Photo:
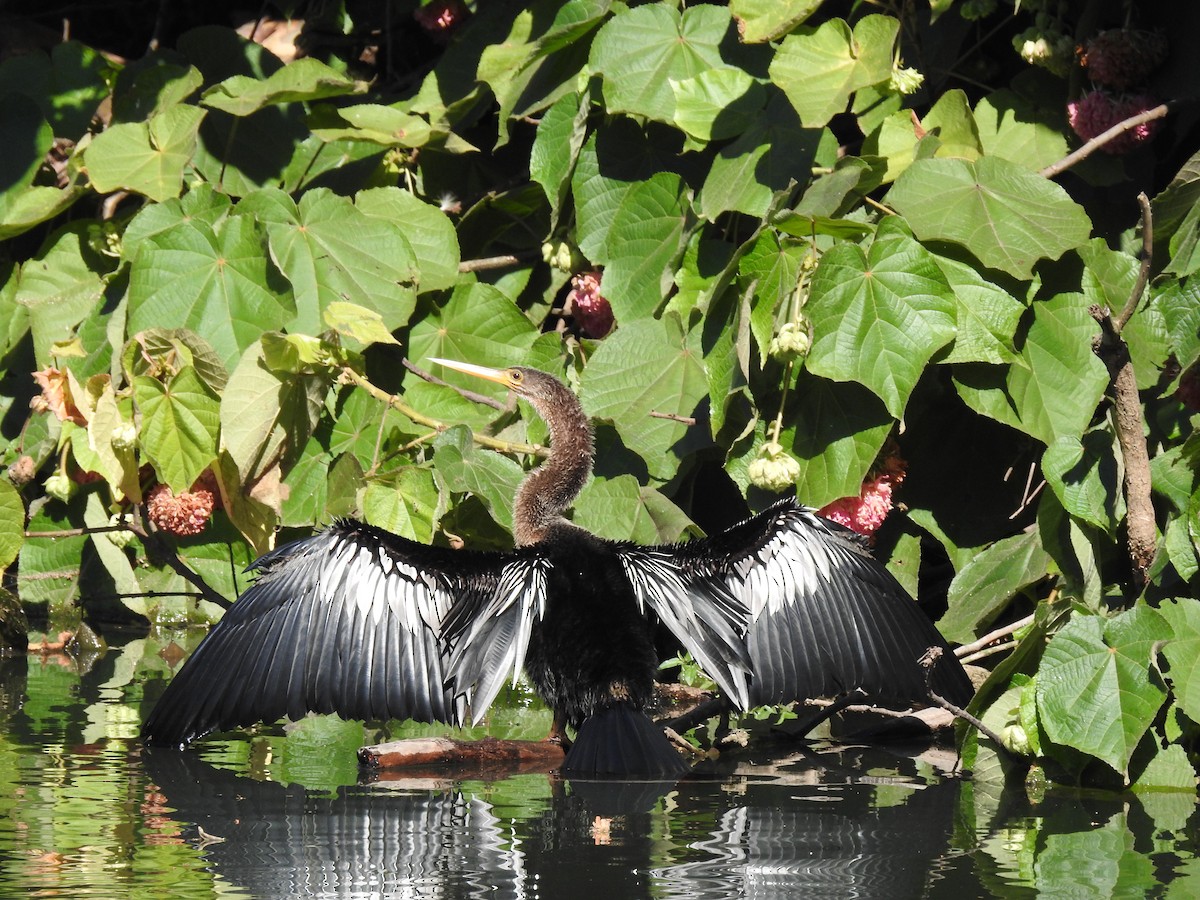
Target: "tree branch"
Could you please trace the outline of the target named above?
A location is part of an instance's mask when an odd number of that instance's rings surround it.
[[[1122,121],[1086,142],[1080,147],[1061,160],[1041,170],[1040,174],[1047,178],[1052,178],[1089,156],[1098,149],[1126,132],[1144,123],[1165,117],[1170,110],[1172,103],[1164,103]]]

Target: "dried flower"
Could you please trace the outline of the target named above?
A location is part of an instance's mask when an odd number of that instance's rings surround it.
[[[1082,140],[1090,140],[1126,119],[1148,110],[1159,104],[1154,98],[1146,94],[1132,95],[1115,95],[1103,90],[1095,90],[1068,104],[1068,116],[1071,127]],[[1123,154],[1150,140],[1158,129],[1159,122],[1156,120],[1140,124],[1102,145],[1101,149],[1108,154]]]
[[[611,332],[615,322],[610,303],[600,292],[602,273],[594,271],[579,274],[572,277],[571,281],[572,287],[566,298],[565,309],[574,319],[586,336],[594,338],[602,338]]]
[[[41,389],[41,394],[38,398],[38,409],[48,409],[61,421],[70,421],[78,425],[86,425],[87,421],[73,399],[67,373],[54,367],[47,367],[46,369],[32,373],[32,376]]]
[[[26,454],[21,456],[10,465],[6,473],[10,482],[17,487],[22,487],[30,482],[36,472],[36,463],[32,457]]]
[[[178,536],[186,536],[198,534],[204,529],[211,516],[214,505],[214,495],[210,490],[194,485],[192,490],[175,495],[167,485],[159,484],[150,491],[147,501],[147,513],[150,520],[158,528]]]
[[[1166,60],[1169,48],[1165,37],[1159,33],[1124,28],[1102,31],[1087,40],[1079,50],[1079,62],[1086,68],[1089,78],[1096,83],[1121,90],[1144,83],[1153,71]]]

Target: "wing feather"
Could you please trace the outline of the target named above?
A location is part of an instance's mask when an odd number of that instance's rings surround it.
[[[426,721],[460,722],[467,702],[480,717],[505,679],[522,665],[534,617],[545,607],[545,561],[532,552],[486,553],[427,547],[357,522],[343,521],[312,537],[272,551],[257,562],[258,580],[225,614],[170,683],[143,726],[142,737],[149,743],[181,746],[212,731],[318,712],[367,719],[410,718]],[[452,637],[456,660],[470,660],[472,665],[449,666]],[[449,638],[443,634],[445,623],[458,623]],[[478,624],[473,617],[487,612],[491,620]]]
[[[884,566],[873,558],[852,532],[787,499],[718,535],[673,546],[626,549],[621,555],[637,592],[677,636],[739,707],[788,702],[811,697],[834,696],[859,688],[877,699],[912,701],[928,697],[925,674],[917,661],[931,645],[949,649],[938,631]],[[726,662],[717,662],[714,671],[701,655],[737,656],[726,632],[717,640],[709,632],[693,630],[698,617],[708,624],[714,611],[742,617],[730,629],[741,636],[750,674],[748,687],[738,684],[738,672]],[[931,679],[934,690],[951,701],[965,704],[972,695],[971,683],[952,653],[945,652]],[[671,573],[665,589],[661,580],[663,571]]]

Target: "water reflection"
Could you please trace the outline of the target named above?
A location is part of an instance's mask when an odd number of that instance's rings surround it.
[[[833,776],[841,784],[822,784],[827,773],[815,760],[794,760],[781,777],[693,778],[678,783],[563,782],[550,775],[524,775],[519,813],[507,807],[503,781],[492,785],[494,803],[451,782],[412,779],[344,787],[326,795],[239,776],[207,764],[197,754],[154,751],[143,755],[147,773],[220,877],[257,897],[534,897],[677,898],[892,897],[919,896],[929,881],[933,861],[947,850],[959,786],[891,780],[899,792],[892,807],[873,805],[874,791]]]
[[[276,728],[205,743],[198,751],[145,753],[136,742],[140,711],[153,702],[176,654],[156,636],[142,636],[114,645],[90,666],[51,655],[0,661],[0,895],[82,898],[345,897],[478,898],[680,898],[887,897],[892,898],[1200,896],[1196,798],[1188,792],[1092,797],[1065,793],[1028,797],[1022,787],[943,778],[946,760],[880,748],[782,745],[709,764],[703,773],[671,785],[564,782],[547,773],[425,772],[418,778],[359,785],[353,752],[363,738],[363,727],[317,718],[284,735]],[[503,728],[519,728],[526,711],[516,704]]]

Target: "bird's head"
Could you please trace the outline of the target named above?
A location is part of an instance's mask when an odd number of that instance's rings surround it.
[[[429,360],[448,368],[501,384],[517,395],[530,401],[549,400],[559,397],[565,389],[561,382],[553,376],[539,370],[520,366],[498,369],[463,362],[434,358]]]

